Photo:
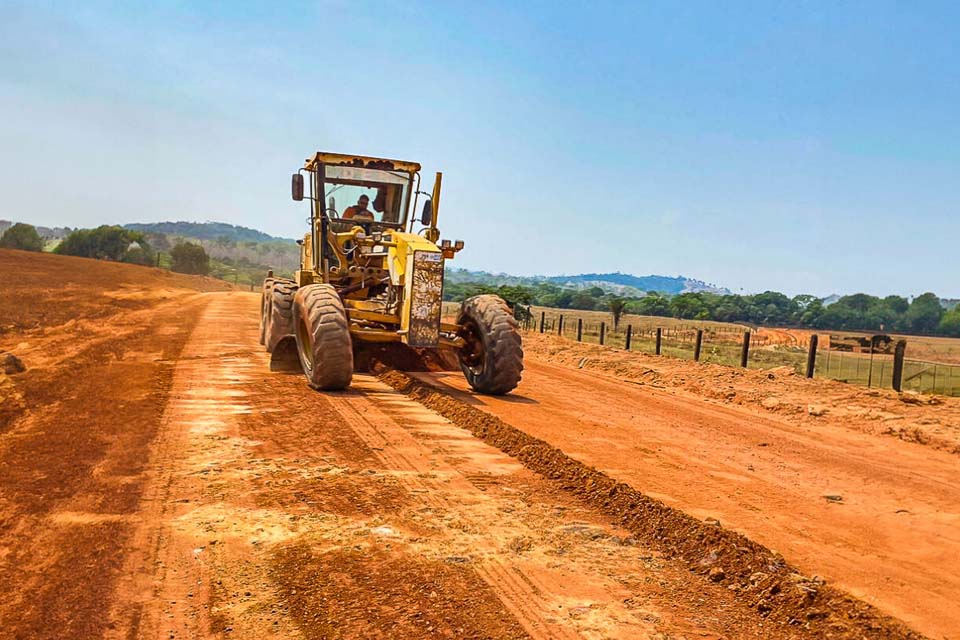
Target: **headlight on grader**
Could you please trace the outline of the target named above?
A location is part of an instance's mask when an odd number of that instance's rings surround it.
[[[460,240],[456,240],[454,243],[454,249],[455,251],[459,251],[463,249],[464,247],[464,241]]]

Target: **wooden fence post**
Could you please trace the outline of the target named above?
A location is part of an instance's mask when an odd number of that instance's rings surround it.
[[[893,364],[892,387],[898,392],[902,392],[902,383],[904,359],[905,354],[906,342],[905,340],[900,340],[896,342]]]
[[[545,329],[545,311],[541,311],[540,328],[540,334],[544,333]]]
[[[583,322],[582,318],[578,318],[577,327],[577,341],[580,342],[582,341],[583,323]]]
[[[562,335],[563,331],[564,316],[561,314],[559,318],[558,325],[558,335]]]
[[[818,343],[818,335],[816,334],[811,335],[808,353],[806,369],[806,376],[808,379],[814,377]]]
[[[605,322],[601,322],[600,327],[599,341],[600,345],[604,345],[605,335]]]
[[[699,362],[701,354],[702,347],[703,331],[702,329],[697,329],[696,334],[695,346],[694,351],[694,360]]]
[[[741,355],[741,367],[746,369],[748,362],[751,333],[748,329],[743,335],[743,339]]]
[[[631,347],[632,329],[632,325],[628,325],[626,333],[625,342],[625,350],[629,351]]]
[[[656,328],[655,349],[655,355],[661,355],[662,339],[662,328]]]

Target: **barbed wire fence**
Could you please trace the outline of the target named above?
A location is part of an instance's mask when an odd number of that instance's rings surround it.
[[[721,365],[755,369],[792,368],[798,375],[835,380],[867,387],[960,396],[960,365],[906,357],[907,340],[900,340],[894,353],[878,353],[872,342],[867,351],[840,350],[833,347],[828,334],[812,333],[807,336],[799,336],[778,329],[676,321],[660,324],[657,318],[649,317],[633,321],[621,321],[615,327],[610,315],[602,312],[572,313],[555,310],[538,309],[524,316],[520,324],[526,331],[555,335],[580,342],[597,344],[618,349]],[[607,320],[591,319],[603,315],[607,315]]]

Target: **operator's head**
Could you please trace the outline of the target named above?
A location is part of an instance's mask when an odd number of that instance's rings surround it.
[[[361,195],[358,200],[358,206],[365,210],[368,208],[369,200],[368,195]]]

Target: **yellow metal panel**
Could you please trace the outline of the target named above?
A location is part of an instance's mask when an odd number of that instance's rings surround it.
[[[435,252],[439,250],[434,243],[419,235],[405,232],[391,232],[392,241],[397,245],[389,248],[388,254],[390,263],[389,268],[395,284],[402,284],[405,280],[408,258],[415,251],[428,251]]]
[[[420,171],[421,167],[419,163],[414,162],[355,155],[341,154],[325,152],[317,152],[311,157],[306,159],[305,169],[312,171],[316,170],[318,164],[322,164],[342,166],[353,166],[374,169],[392,170],[413,173]]]

